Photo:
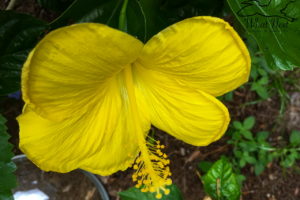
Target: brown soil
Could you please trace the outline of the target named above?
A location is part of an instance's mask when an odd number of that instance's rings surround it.
[[[226,141],[229,137],[225,136],[220,140],[206,147],[194,147],[186,144],[158,130],[156,136],[168,147],[164,150],[168,155],[171,161],[172,180],[180,188],[183,193],[184,199],[189,200],[201,200],[205,197],[202,184],[196,173],[196,167],[198,162],[203,160],[208,161],[214,161],[220,158],[221,155],[231,155],[232,151],[231,146],[227,145]],[[254,131],[266,130],[272,132],[270,139],[274,145],[280,145],[280,141],[288,137],[288,133],[293,129],[299,129],[300,121],[296,122],[295,116],[300,116],[294,113],[299,112],[300,106],[297,104],[299,99],[295,101],[295,97],[286,110],[286,114],[281,118],[279,114],[279,98],[276,96],[265,101],[254,105],[244,106],[245,102],[251,102],[257,98],[255,94],[251,92],[245,87],[234,92],[234,102],[226,103],[231,113],[232,120],[241,120],[251,115],[255,116],[257,122]],[[266,170],[259,176],[255,176],[251,166],[246,166],[242,171],[247,178],[243,185],[242,194],[242,200],[300,200],[300,173],[290,169],[283,169],[275,162],[270,164]],[[4,108],[3,112],[8,121],[9,132],[12,136],[11,141],[15,146],[14,152],[17,154],[21,153],[18,148],[18,125],[15,119],[21,112],[23,102],[11,99],[1,102],[1,108]],[[109,192],[112,200],[119,200],[117,193],[134,185],[131,180],[132,168],[126,171],[117,173],[107,177],[100,177]],[[50,21],[58,15],[42,9],[31,0],[25,0],[15,8],[18,11],[28,13],[48,21]],[[81,194],[85,194],[90,190],[85,187],[78,187],[77,190],[70,190],[68,199],[85,199],[77,195]],[[78,185],[83,180],[73,175],[68,184]],[[7,4],[7,0],[1,0],[0,5],[0,9],[4,9]],[[299,94],[291,93],[291,95],[297,96]]]

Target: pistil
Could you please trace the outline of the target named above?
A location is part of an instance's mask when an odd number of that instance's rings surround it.
[[[134,85],[132,75],[132,66],[127,66],[124,70],[124,77],[129,103],[129,112],[131,116],[132,120],[132,125],[134,128],[134,133],[136,136],[140,152],[139,156],[136,159],[135,163],[133,167],[136,171],[131,178],[137,183],[136,187],[140,188],[142,192],[152,192],[156,193],[156,198],[158,199],[162,198],[162,194],[168,195],[170,191],[165,186],[173,184],[169,176],[171,175],[170,170],[168,166],[170,162],[167,158],[166,154],[161,151],[164,149],[164,145],[161,145],[159,141],[156,140],[149,136],[145,137],[146,134],[143,132],[138,114],[135,92],[134,91]]]

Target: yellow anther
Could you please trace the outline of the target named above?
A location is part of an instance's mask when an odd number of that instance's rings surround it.
[[[166,181],[166,185],[171,185],[172,184],[172,180],[171,179],[167,179]]]
[[[161,193],[157,193],[155,197],[158,199],[161,199],[162,198],[162,194]]]
[[[136,175],[132,175],[132,179],[133,181],[137,181],[137,176]]]
[[[171,192],[170,191],[169,189],[165,189],[164,192],[165,195],[167,195]]]
[[[167,165],[171,162],[167,159],[167,155],[160,150],[166,147],[160,144],[160,142],[153,139],[152,138],[152,142],[147,144],[148,149],[143,149],[146,151],[141,152],[140,156],[135,160],[135,164],[133,165],[133,169],[137,170],[132,177],[133,181],[137,183],[135,187],[140,188],[141,192],[147,192],[149,191],[155,194],[157,199],[161,199],[164,194],[168,194],[171,192],[165,188],[167,184],[168,185],[172,184],[172,180],[168,178],[170,173],[170,169]],[[152,144],[155,140],[156,144]]]
[[[158,164],[161,169],[164,170],[164,166],[162,162],[159,162]],[[163,171],[163,173],[164,173],[164,172]]]
[[[154,187],[150,187],[149,191],[153,193],[154,191],[155,193],[155,188]]]

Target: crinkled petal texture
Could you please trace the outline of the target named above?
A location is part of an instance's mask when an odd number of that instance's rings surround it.
[[[117,74],[136,59],[143,45],[140,41],[127,34],[104,25],[91,23],[84,23],[70,26],[56,30],[47,35],[34,49],[24,65],[22,73],[22,92],[26,103],[30,103],[39,114],[45,117],[58,121],[75,114],[80,115],[87,111],[92,110],[95,103],[99,102],[105,95],[105,88],[107,88],[107,80]]]
[[[226,130],[230,120],[228,112],[225,106],[214,97],[225,93],[236,88],[248,80],[250,69],[250,59],[249,54],[244,44],[237,34],[228,23],[220,19],[211,17],[196,17],[184,20],[169,27],[159,33],[147,42],[138,60],[135,65],[136,89],[139,107],[146,107],[150,117],[151,123],[155,126],[180,139],[190,144],[200,146],[207,145],[221,137]]]
[[[77,168],[85,169],[101,175],[107,175],[119,170],[125,170],[135,159],[139,151],[134,133],[135,126],[130,113],[127,91],[125,87],[122,71],[130,63],[137,58],[142,45],[138,40],[126,34],[103,25],[95,24],[79,24],[56,30],[45,37],[30,55],[25,65],[22,77],[22,87],[26,105],[22,115],[18,117],[20,128],[20,147],[35,164],[47,171],[67,172]],[[150,129],[150,123],[142,112],[139,117],[141,129],[145,132]]]
[[[139,61],[145,68],[160,72],[171,77],[182,84],[195,89],[203,91],[214,96],[218,96],[223,94],[236,88],[248,80],[250,69],[250,57],[246,47],[238,35],[230,25],[221,19],[213,17],[194,17],[182,21],[170,26],[156,35],[147,42],[142,51]]]
[[[138,101],[138,107],[143,107],[150,117],[151,123],[156,127],[166,132],[187,143],[198,146],[205,146],[215,141],[221,137],[226,130],[230,120],[227,108],[219,101],[214,97],[204,92],[200,91],[181,85],[173,79],[168,77],[164,74],[146,69],[139,65],[135,65],[136,83],[138,86],[136,89],[136,93]]]

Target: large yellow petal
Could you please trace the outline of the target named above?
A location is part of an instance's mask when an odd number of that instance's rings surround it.
[[[133,69],[134,73],[136,89],[136,95],[138,107],[143,107],[150,117],[151,123],[158,128],[166,132],[187,143],[198,146],[204,146],[219,139],[225,132],[230,120],[227,108],[219,101],[214,97],[206,93],[184,86],[180,85],[177,81],[166,76],[162,73],[146,69],[136,63]]]
[[[127,65],[135,60],[142,48],[143,44],[138,40],[127,34],[104,25],[91,23],[85,23],[70,26],[55,30],[46,36],[35,48],[31,53],[23,67],[22,76],[22,90],[24,101],[32,106],[34,110],[44,117],[53,120],[59,121],[67,118],[73,115],[80,115],[92,109],[94,105],[104,97],[104,92],[107,87],[107,82]]]
[[[43,118],[39,115],[28,105],[25,107],[22,115],[18,117],[20,128],[20,148],[37,166],[46,171],[67,172],[77,168],[85,169],[94,173],[102,175],[108,175],[120,170],[125,170],[134,160],[140,150],[137,143],[136,126],[139,126],[144,134],[150,129],[150,122],[142,114],[134,113],[139,118],[138,122],[133,119],[129,106],[128,98],[122,75],[117,75],[109,83],[105,96],[102,101],[94,105],[93,109],[89,110],[82,115],[78,116],[74,115],[69,118],[59,122]]]
[[[204,91],[214,96],[218,96],[236,88],[248,80],[250,69],[250,59],[249,54],[242,40],[229,24],[221,19],[212,17],[196,17],[187,19],[170,26],[156,35],[146,43],[138,61],[145,67],[152,70],[158,71],[171,76],[179,82],[190,87]]]

